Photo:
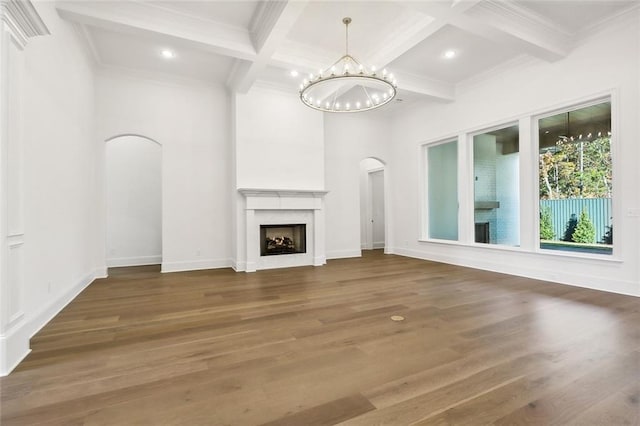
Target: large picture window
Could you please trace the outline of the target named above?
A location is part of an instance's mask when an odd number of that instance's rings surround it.
[[[427,147],[427,170],[428,192],[428,237],[432,239],[458,240],[458,153],[457,140]]]
[[[473,136],[473,163],[474,215],[475,242],[479,243],[496,244],[515,246],[520,246],[520,218],[519,163],[519,128],[517,124],[478,134]]]
[[[601,254],[611,254],[613,247],[612,183],[611,128],[611,101],[605,101],[595,104],[565,111],[538,119],[539,159],[540,248],[544,249]]]

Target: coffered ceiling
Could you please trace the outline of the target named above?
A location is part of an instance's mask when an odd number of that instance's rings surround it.
[[[214,1],[166,0],[86,1],[57,1],[56,6],[61,17],[75,23],[97,63],[101,65],[200,81],[222,83],[239,92],[246,93],[256,82],[261,81],[296,93],[301,77],[291,77],[292,69],[304,75],[329,66],[345,53],[345,37],[342,17],[349,16],[354,20],[349,28],[349,52],[361,62],[388,68],[398,77],[399,98],[412,99],[422,98],[444,103],[454,99],[456,85],[523,56],[551,62],[561,60],[585,37],[619,15],[639,8],[637,0],[442,0],[414,1],[325,1],[302,0],[280,1]],[[162,57],[161,52],[168,49],[175,53],[173,58]],[[449,49],[455,53],[451,59],[444,55]]]

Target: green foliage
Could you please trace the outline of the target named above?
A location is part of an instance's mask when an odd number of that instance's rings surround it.
[[[583,209],[577,224],[575,230],[572,235],[572,240],[577,243],[595,243],[595,228],[589,217],[586,209]]]
[[[550,207],[544,207],[540,212],[540,239],[545,240],[550,240],[554,239],[555,235],[553,228],[551,209]]]
[[[609,137],[600,137],[594,140],[570,141],[565,139],[556,141],[556,146],[539,154],[539,193],[540,199],[587,198],[605,198],[611,196],[612,166]]]

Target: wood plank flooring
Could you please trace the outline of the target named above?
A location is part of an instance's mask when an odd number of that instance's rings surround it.
[[[94,282],[32,339],[32,353],[10,376],[0,379],[1,425],[157,425],[172,424],[195,425],[521,425],[640,425],[640,299],[374,252],[357,259],[332,260],[325,266],[262,271],[250,274],[221,270],[160,274],[157,267],[111,269],[109,278]],[[392,315],[404,315],[405,322],[390,321]]]

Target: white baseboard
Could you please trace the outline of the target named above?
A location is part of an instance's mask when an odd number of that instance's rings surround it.
[[[107,278],[108,276],[108,270],[106,266],[104,266],[102,267],[96,268],[94,275],[95,279],[100,279]]]
[[[313,265],[316,266],[322,266],[326,264],[326,257],[324,256],[318,256],[313,258]]]
[[[362,255],[361,250],[343,250],[327,251],[326,255],[326,259],[335,259],[348,258],[361,257]]]
[[[560,284],[609,292],[639,297],[640,293],[636,282],[608,277],[596,277],[592,275],[565,271],[561,273],[555,270],[552,276],[549,272],[540,269],[523,266],[523,262],[495,262],[484,259],[483,260],[471,259],[465,256],[452,256],[441,253],[422,252],[422,251],[396,247],[388,249],[388,253],[414,258],[450,264],[528,278]]]
[[[27,331],[27,327],[24,326],[24,322],[17,325],[4,335],[0,335],[0,377],[3,377],[7,375],[30,353],[29,340],[30,337]]]
[[[138,266],[153,265],[157,265],[162,263],[162,255],[154,255],[152,256],[141,256],[135,257],[117,258],[113,258],[107,259],[107,267],[119,267]]]
[[[243,261],[230,260],[231,267],[234,271],[239,272],[244,272],[246,269],[246,263],[247,262]]]
[[[381,242],[374,242],[373,244],[373,248],[376,249],[383,249],[385,246],[385,242],[383,241]]]
[[[26,316],[24,320],[20,322],[5,335],[0,336],[0,358],[3,362],[0,366],[0,376],[4,376],[10,373],[30,352],[29,344],[29,340],[66,306],[74,299],[89,285],[95,280],[95,270],[82,278],[66,291],[60,295],[39,311],[32,315]]]
[[[210,259],[208,260],[189,261],[167,262],[163,262],[161,268],[161,273],[180,272],[197,270],[214,269],[225,268],[232,267],[232,261],[229,259]]]

